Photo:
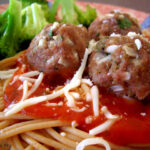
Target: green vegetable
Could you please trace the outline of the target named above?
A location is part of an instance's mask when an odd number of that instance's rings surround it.
[[[58,7],[60,4],[61,0],[54,0],[52,8],[50,10],[50,14],[48,15],[52,16],[50,18],[50,22],[54,23],[52,22],[56,21],[56,18],[55,18],[57,14]]]
[[[24,8],[31,5],[31,4],[36,3],[40,5],[42,10],[44,14],[44,16],[49,23],[51,18],[50,16],[49,13],[50,15],[50,10],[48,5],[47,0],[20,0],[22,4],[23,9]]]
[[[49,35],[51,38],[53,36],[53,32],[50,28]]]
[[[35,35],[39,33],[42,29],[48,22],[46,17],[45,16],[45,11],[41,8],[43,8],[43,3],[45,7],[46,6],[46,2],[36,3],[28,3],[32,1],[30,0],[20,0],[22,1],[16,0],[10,0],[9,7],[7,10],[0,15],[0,59],[7,57],[13,56],[14,55],[19,51],[23,49],[27,48],[27,47],[29,43]],[[48,4],[47,2],[47,6],[48,8]],[[37,0],[38,2],[40,1],[38,0]]]
[[[0,39],[0,55],[2,59],[2,57],[6,57],[13,56],[16,52],[16,50],[18,50],[19,32],[20,34],[21,26],[21,3],[16,0],[11,0],[9,6],[8,10],[7,10],[2,14],[0,16],[0,23],[2,24],[0,32],[1,32]]]
[[[76,12],[75,11],[74,7],[75,5],[75,1],[74,0],[70,0],[66,1],[67,0],[61,0],[61,5],[62,7],[61,12],[62,18],[61,22],[64,22],[72,24],[80,24],[77,18],[78,17]]]
[[[21,39],[21,40],[25,41],[23,40],[29,40],[29,39],[31,40],[35,35],[39,33],[46,24],[48,24],[48,22],[47,22],[41,7],[42,6],[36,3],[34,3],[29,6],[25,7],[21,12],[23,18],[22,21],[22,27],[20,35]]]
[[[92,21],[96,18],[96,11],[95,9],[90,7],[91,6],[87,6],[85,11],[81,11],[75,3],[75,0],[55,0],[51,9],[49,8],[48,3],[46,0],[10,0],[8,9],[0,15],[0,59],[12,56],[19,51],[27,48],[30,42],[35,35],[39,33],[46,24],[56,21],[57,12],[60,5],[61,7],[61,18],[60,22],[64,22],[77,25],[78,24],[82,24],[86,26],[89,26]],[[53,37],[53,34],[50,30],[49,35]]]
[[[7,26],[8,16],[9,11],[7,10],[1,14],[0,17],[0,36],[2,36]]]
[[[130,27],[132,24],[132,22],[126,17],[122,18],[124,19],[120,19],[116,20],[118,21],[118,24],[121,29],[125,29]]]
[[[55,20],[55,19],[59,5],[61,6],[61,15],[62,19],[61,22],[64,22],[77,25],[78,24],[83,24],[83,25],[88,27],[92,21],[96,18],[97,14],[96,15],[96,10],[95,8],[91,8],[88,4],[86,7],[86,9],[87,10],[83,11],[80,9],[78,7],[75,3],[75,0],[54,0],[53,6],[50,12],[51,18],[51,22],[54,22]]]
[[[87,4],[86,9],[87,10],[83,11],[76,6],[78,5],[75,5],[75,11],[77,12],[77,16],[79,17],[77,17],[80,24],[82,24],[87,27],[91,24],[91,23],[97,16],[96,9],[91,7],[88,5]]]

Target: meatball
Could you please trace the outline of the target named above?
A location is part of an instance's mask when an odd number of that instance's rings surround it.
[[[103,18],[100,20],[99,18],[94,21],[90,26],[88,30],[89,36],[92,39],[99,40],[101,37],[106,36],[110,36],[112,34],[118,34],[125,35],[129,32],[132,32],[141,33],[141,31],[140,26],[136,18],[134,18],[130,15],[125,13],[121,13],[117,11],[115,13],[115,11],[108,14]]]
[[[35,37],[32,41],[28,49],[26,54],[27,58],[27,60],[32,68],[43,72],[51,78],[55,77],[58,75],[60,77],[67,78],[71,77],[78,68],[79,67],[85,51],[85,49],[88,44],[88,33],[86,28],[73,25],[65,24],[60,24],[56,22],[52,25],[48,25],[42,30],[40,34]]]
[[[101,48],[100,40],[94,44],[94,50],[91,55],[89,59],[88,68],[88,72],[90,77],[96,85],[116,94],[119,96],[125,96],[134,97],[140,100],[142,100],[146,98],[150,93],[150,42],[146,39],[139,35],[131,33],[129,33],[128,36],[113,37],[109,37],[106,41],[103,49],[99,49],[99,44]]]

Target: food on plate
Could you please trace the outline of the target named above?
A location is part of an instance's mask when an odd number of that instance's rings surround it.
[[[3,12],[0,16],[0,59],[7,57],[13,56],[14,55],[19,51],[23,49],[27,48],[29,42],[35,35],[39,33],[44,26],[49,23],[49,14],[48,16],[49,9],[48,4],[46,0],[40,0],[36,1],[28,0],[24,0],[20,1],[16,0],[10,0],[8,9]]]
[[[27,51],[27,59],[29,64],[35,69],[43,72],[49,76],[49,78],[56,78],[56,76],[64,78],[68,78],[72,77],[75,72],[79,67],[83,58],[84,53],[87,45],[88,45],[88,33],[86,28],[78,26],[66,24],[60,24],[56,22],[52,25],[47,25],[42,31],[42,32],[33,39]]]
[[[89,60],[88,69],[89,75],[94,83],[99,86],[103,87],[107,90],[115,93],[119,95],[125,96],[134,97],[141,100],[147,97],[150,93],[150,77],[149,79],[150,74],[149,70],[150,66],[150,42],[146,39],[141,36],[131,32],[129,32],[127,36],[116,36],[110,37],[102,43],[101,40],[93,44],[95,49],[92,53]],[[103,47],[103,49],[101,45],[105,46]]]
[[[8,9],[16,5],[16,10],[21,8],[20,5],[24,8],[23,14],[31,19],[28,25],[35,31],[32,22],[35,17],[30,17],[36,12],[41,14],[37,18],[45,19],[46,25],[40,33],[34,37],[29,45],[28,49],[12,57],[0,61],[0,147],[4,147],[7,143],[8,149],[29,150],[35,149],[40,150],[56,149],[73,150],[81,150],[85,149],[90,150],[148,150],[150,147],[150,104],[149,100],[150,84],[149,74],[150,62],[150,42],[143,36],[138,21],[127,14],[116,11],[108,14],[104,22],[108,22],[108,26],[111,26],[112,32],[105,34],[96,34],[104,31],[104,28],[99,27],[99,22],[96,26],[92,24],[87,32],[87,28],[96,16],[96,10],[87,5],[85,12],[79,9],[74,0],[55,0],[51,9],[49,10],[47,1],[34,0],[32,1],[24,0],[20,1],[14,0],[10,0],[10,5]],[[23,26],[25,35],[31,35],[29,30]],[[96,32],[89,38],[89,34],[93,29],[94,28]],[[110,23],[117,19],[117,25]],[[16,29],[18,26],[13,26],[9,29]],[[60,19],[56,16],[61,12]],[[5,24],[10,22],[7,17]],[[7,11],[2,16],[5,14],[10,15]],[[18,30],[15,31],[14,37]],[[6,53],[5,57],[9,56]]]
[[[59,22],[63,22],[78,25],[78,24],[82,24],[88,27],[93,20],[97,17],[96,9],[91,7],[92,6],[87,5],[85,10],[84,11],[79,8],[76,4],[74,0],[68,0],[70,1],[62,0],[54,0],[52,7],[48,7],[51,3],[50,1],[49,3],[45,0],[10,0],[8,9],[1,14],[0,15],[0,60],[6,57],[10,57],[14,55],[18,52],[20,51],[28,48],[29,44],[34,37],[39,33],[40,33],[44,26],[47,24],[55,22],[57,17],[57,11],[60,5],[61,7],[61,19],[59,19]]]
[[[129,32],[141,33],[141,28],[138,21],[134,16],[133,18],[130,14],[124,13],[120,13],[122,12],[115,10],[117,11],[112,11],[111,13],[107,14],[102,18],[100,19],[98,18],[94,21],[93,21],[88,29],[89,35],[90,38],[93,39],[98,40],[104,37],[105,36],[110,36],[112,34],[125,35]]]

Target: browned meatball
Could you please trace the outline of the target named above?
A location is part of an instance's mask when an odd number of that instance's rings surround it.
[[[101,37],[106,36],[110,36],[110,35],[115,33],[116,34],[126,35],[128,32],[132,32],[141,33],[140,25],[139,24],[136,18],[134,18],[130,15],[125,13],[115,12],[111,12],[113,13],[108,14],[103,18],[100,20],[101,19],[96,19],[90,26],[88,30],[89,34],[89,37],[92,39],[99,40]]]
[[[106,89],[107,90],[119,95],[120,96],[124,96],[135,97],[140,100],[141,100],[147,97],[150,93],[150,43],[148,40],[143,38],[142,36],[131,33],[130,36],[110,37],[107,39],[103,50],[98,50],[99,42],[96,43],[97,47],[95,46],[96,48],[92,53],[89,60],[88,69],[89,75],[95,84]]]
[[[42,32],[33,39],[27,51],[27,59],[30,65],[35,69],[37,69],[43,72],[49,76],[50,78],[55,76],[58,75],[65,78],[71,77],[78,68],[79,67],[85,51],[85,49],[88,44],[88,36],[87,29],[83,27],[79,27],[74,25],[64,24],[60,24],[55,22],[53,25],[47,25],[42,31]]]

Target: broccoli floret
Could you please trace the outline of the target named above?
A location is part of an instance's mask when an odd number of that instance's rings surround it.
[[[88,27],[91,23],[97,16],[96,9],[91,7],[88,5],[87,4],[86,9],[87,10],[83,11],[80,9],[79,9],[77,5],[74,5],[76,13],[79,14],[77,16],[79,17],[77,18],[80,24],[82,24],[87,27]]]
[[[27,48],[27,47],[29,43],[36,34],[38,34],[47,23],[47,19],[44,14],[48,11],[44,11],[43,7],[48,7],[48,3],[45,1],[41,0],[20,0],[22,1],[16,0],[10,0],[9,7],[5,12],[0,15],[0,59],[4,58],[5,57],[9,57],[14,55],[23,48]],[[34,2],[39,2],[37,3],[32,3]]]
[[[2,59],[2,57],[6,57],[13,56],[15,54],[19,47],[18,48],[18,43],[19,37],[18,33],[20,33],[21,27],[21,3],[16,0],[11,0],[9,6],[8,11],[7,9],[4,13],[0,15],[0,21],[1,25],[0,32],[0,55]]]
[[[64,18],[60,21],[72,24],[79,24],[77,17],[78,17],[76,12],[75,11],[74,7],[75,3],[75,1],[74,0],[70,0],[66,1],[67,0],[61,0],[61,4],[62,8],[61,7],[62,12],[61,10],[62,14],[62,18]]]
[[[97,16],[96,9],[91,7],[88,4],[86,7],[86,11],[83,11],[80,9],[78,7],[75,3],[75,0],[54,0],[53,6],[50,11],[51,20],[49,21],[54,22],[56,19],[55,18],[57,14],[58,7],[60,4],[61,8],[61,15],[62,19],[61,22],[64,22],[72,24],[83,24],[83,25],[88,27],[90,24],[96,17]]]
[[[22,11],[22,24],[21,37],[20,35],[22,41],[27,40],[31,39],[30,40],[35,36],[35,35],[39,33],[46,24],[48,24],[48,22],[47,22],[41,7],[42,6],[36,3],[34,3],[29,6],[25,7]]]
[[[44,15],[44,16],[48,22],[50,22],[51,16],[50,15],[50,11],[47,0],[20,0],[22,4],[23,9],[24,8],[29,6],[34,3],[40,4],[41,7],[43,11]]]

